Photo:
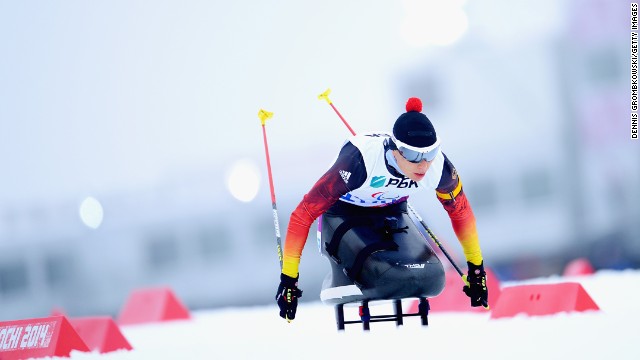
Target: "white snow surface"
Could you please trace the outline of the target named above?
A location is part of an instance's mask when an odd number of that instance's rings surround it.
[[[534,317],[519,315],[512,318],[490,319],[489,313],[430,313],[429,327],[422,327],[418,317],[405,318],[405,326],[397,327],[392,323],[372,323],[370,332],[363,331],[360,324],[348,325],[345,332],[336,331],[333,307],[318,302],[300,304],[295,321],[289,323],[278,317],[277,306],[271,306],[194,311],[191,320],[129,326],[121,326],[121,330],[134,349],[130,351],[119,351],[103,354],[72,351],[71,359],[261,359],[517,359],[639,359],[637,343],[640,338],[638,327],[640,320],[640,270],[611,271],[605,270],[589,276],[565,278],[561,277],[540,278],[521,282],[502,283],[503,287],[523,284],[573,281],[580,282],[599,307],[600,311],[576,312]],[[372,313],[391,313],[390,303],[374,303]],[[346,319],[357,319],[357,306],[346,306],[345,314]],[[403,301],[407,306],[413,301],[408,299]]]

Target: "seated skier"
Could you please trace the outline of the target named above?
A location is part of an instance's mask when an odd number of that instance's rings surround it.
[[[467,284],[463,289],[473,307],[487,303],[488,294],[482,254],[477,234],[474,215],[464,192],[456,169],[441,149],[441,143],[431,122],[422,112],[422,104],[419,98],[410,98],[406,105],[407,112],[400,115],[394,124],[392,134],[371,133],[352,136],[343,145],[335,162],[303,198],[291,215],[284,246],[282,274],[276,297],[281,316],[289,321],[295,318],[298,299],[303,293],[298,287],[300,257],[312,223],[322,215],[322,252],[332,260],[332,272],[323,286],[323,302],[344,303],[362,299],[372,300],[411,297],[432,297],[438,295],[444,287],[444,271],[438,258],[407,214],[407,198],[422,189],[432,189],[450,217],[453,229],[462,247],[468,265]]]

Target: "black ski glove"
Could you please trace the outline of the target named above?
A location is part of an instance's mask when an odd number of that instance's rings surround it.
[[[471,299],[471,306],[474,307],[482,306],[487,309],[489,308],[488,301],[488,292],[486,284],[486,274],[484,270],[483,263],[479,265],[475,265],[467,261],[468,269],[468,274],[465,279],[467,283],[463,288],[464,293]]]
[[[295,319],[295,316],[298,302],[298,298],[302,297],[302,290],[298,289],[297,285],[298,283],[298,277],[294,278],[288,276],[284,274],[281,274],[281,280],[275,298],[280,309],[280,316],[290,322]]]

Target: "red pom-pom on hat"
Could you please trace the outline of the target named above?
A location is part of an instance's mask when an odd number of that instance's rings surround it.
[[[409,112],[413,111],[417,112],[421,112],[422,110],[422,103],[420,99],[416,97],[412,97],[407,100],[406,107],[406,111]]]

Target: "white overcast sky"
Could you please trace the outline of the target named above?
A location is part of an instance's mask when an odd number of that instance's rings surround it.
[[[159,181],[168,174],[214,167],[231,157],[252,156],[262,162],[262,147],[257,111],[263,107],[277,114],[269,128],[274,151],[330,145],[332,155],[345,133],[340,122],[321,123],[333,114],[315,96],[330,87],[334,101],[373,129],[386,127],[397,116],[402,100],[394,97],[394,76],[405,66],[414,65],[419,57],[445,49],[446,45],[425,45],[429,42],[443,42],[463,38],[469,28],[489,41],[516,42],[533,32],[556,31],[560,9],[550,1],[513,4],[505,0],[400,2],[340,1],[305,2],[295,1],[0,1],[0,174],[0,201],[7,203],[56,199],[117,189],[142,187]]]

